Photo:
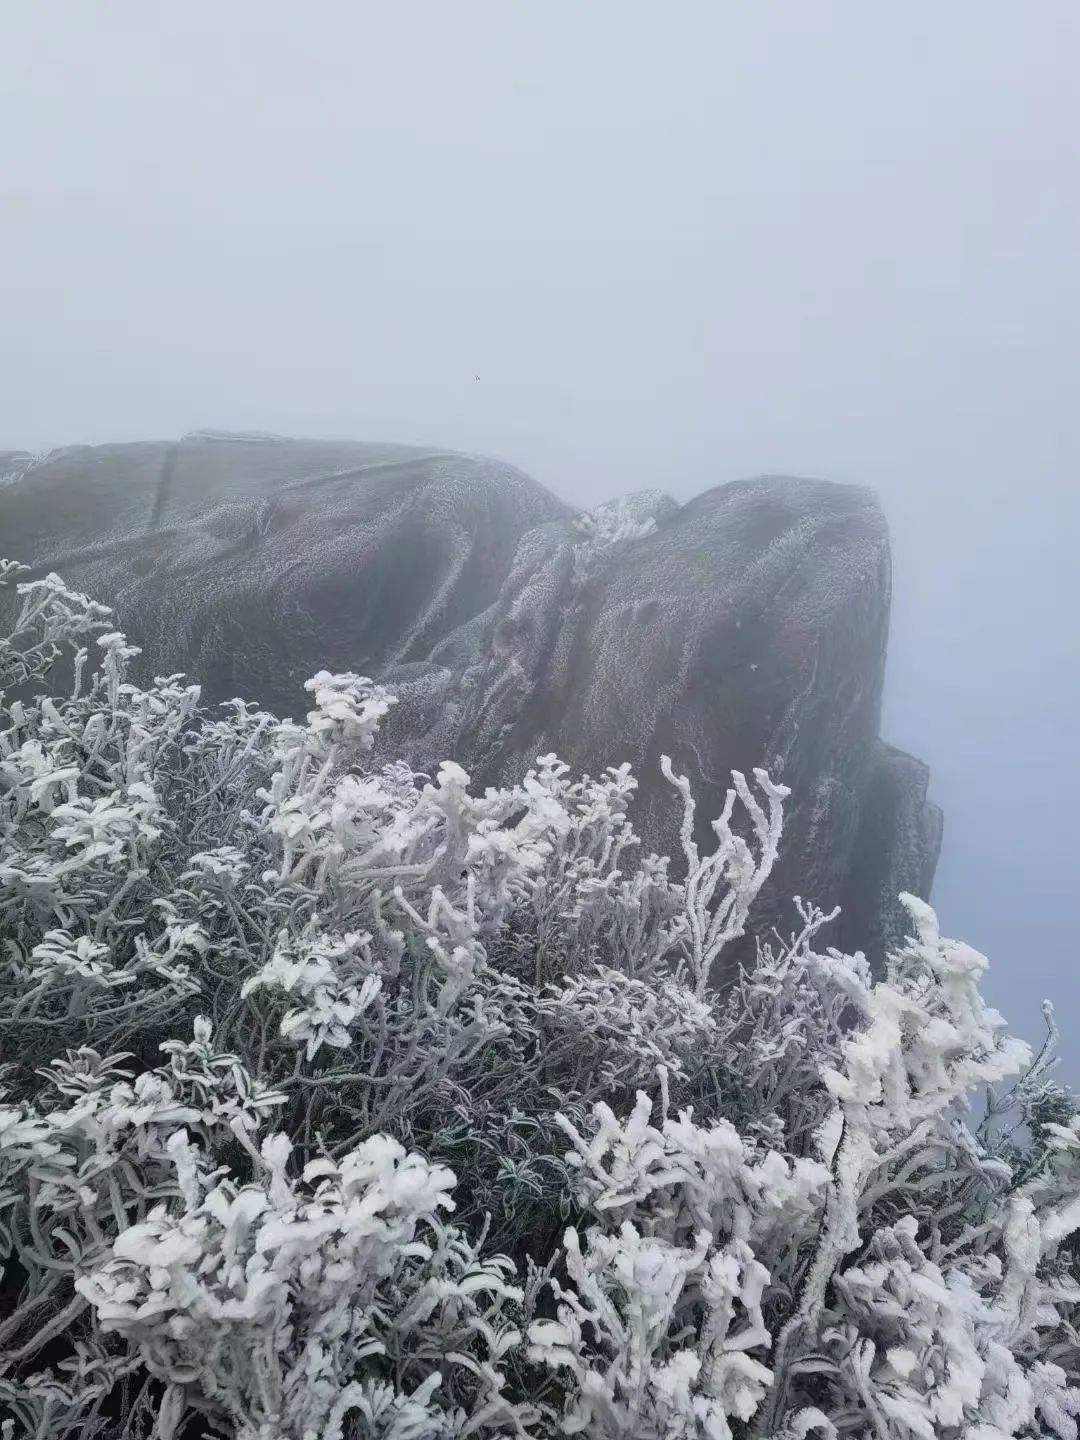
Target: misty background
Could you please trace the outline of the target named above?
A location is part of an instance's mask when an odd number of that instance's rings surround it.
[[[501,456],[582,506],[648,486],[685,498],[730,479],[781,471],[877,487],[894,537],[894,604],[883,736],[928,761],[947,826],[934,897],[945,928],[991,955],[988,994],[1023,1035],[1040,1038],[1039,1000],[1055,997],[1071,1075],[1076,1075],[1078,787],[1076,760],[1080,512],[1080,124],[1080,9],[1073,0],[907,0],[901,4],[696,0],[446,0],[304,4],[55,0],[3,8],[0,101],[0,449],[173,437],[206,427],[439,445]]]

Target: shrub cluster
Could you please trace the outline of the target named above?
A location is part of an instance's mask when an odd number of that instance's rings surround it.
[[[28,583],[2,561],[0,581],[19,586],[20,616],[0,650],[0,1435],[108,1440],[394,1440],[581,1435],[607,1440],[836,1436],[939,1440],[1078,1434],[1080,1111],[1050,1076],[1054,1035],[1034,1059],[979,996],[984,957],[942,936],[931,908],[906,896],[912,935],[880,974],[824,943],[831,916],[796,900],[790,935],[757,936],[757,959],[722,993],[712,983],[722,950],[752,927],[752,902],[776,860],[786,791],[763,772],[734,780],[711,853],[697,851],[689,783],[664,764],[683,818],[684,880],[660,857],[642,854],[628,814],[636,784],[627,766],[576,779],[553,755],[540,758],[521,784],[478,794],[455,762],[428,776],[370,760],[374,736],[394,697],[357,674],[316,674],[306,724],[278,720],[239,699],[211,714],[181,675],[134,684],[131,647],[106,610],[53,577]],[[67,653],[74,682],[58,695],[56,660]]]

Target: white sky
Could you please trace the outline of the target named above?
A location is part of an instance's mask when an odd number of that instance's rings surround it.
[[[590,503],[628,489],[659,485],[681,498],[736,476],[778,470],[876,484],[894,530],[896,592],[886,735],[930,761],[948,829],[936,897],[945,925],[992,955],[991,995],[1023,1032],[1038,1033],[1037,1001],[1053,993],[1067,1032],[1080,1002],[1074,917],[1080,800],[1075,758],[1080,525],[1080,99],[1080,7],[1072,0],[906,0],[888,5],[820,0],[350,0],[346,3],[55,0],[6,6],[0,20],[4,78],[0,91],[0,448],[172,436],[202,426],[436,443],[506,456],[568,498]]]

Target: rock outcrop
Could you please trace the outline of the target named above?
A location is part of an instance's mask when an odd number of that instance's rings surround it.
[[[793,893],[844,909],[833,939],[878,957],[900,934],[899,889],[928,895],[940,845],[941,813],[926,800],[926,767],[881,742],[878,734],[889,615],[890,573],[886,524],[872,491],[816,481],[772,477],[720,486],[681,506],[657,491],[630,496],[582,517],[528,477],[493,460],[386,445],[336,444],[202,434],[175,443],[71,449],[40,458],[0,454],[0,553],[65,579],[115,608],[121,624],[142,647],[145,673],[189,672],[213,702],[241,694],[283,714],[303,712],[302,681],[317,668],[360,670],[387,682],[401,697],[385,742],[420,768],[455,757],[483,784],[518,779],[539,754],[554,751],[579,771],[630,760],[641,783],[636,821],[649,848],[674,851],[679,813],[658,766],[664,752],[693,780],[703,843],[734,768],[764,766],[791,788],[782,858],[757,911],[758,924],[790,930]]]
[[[54,569],[77,588],[114,606],[123,625],[143,648],[146,674],[190,671],[211,701],[243,696],[284,714],[303,707],[302,683],[314,666],[376,673],[389,663],[425,658],[440,639],[494,601],[524,533],[567,509],[535,482],[504,464],[450,453],[376,444],[328,443],[208,434],[185,437],[181,442],[71,448],[37,459],[0,454],[0,551],[31,566],[34,576]]]

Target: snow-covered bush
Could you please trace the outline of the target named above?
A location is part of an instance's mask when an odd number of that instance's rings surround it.
[[[689,1110],[655,1128],[649,1122],[653,1104],[643,1091],[625,1124],[602,1102],[595,1107],[593,1132],[587,1140],[567,1120],[562,1122],[573,1144],[574,1187],[593,1221],[583,1250],[577,1230],[567,1230],[565,1241],[571,1287],[553,1282],[559,1302],[557,1319],[536,1321],[529,1331],[534,1358],[572,1374],[563,1430],[607,1437],[729,1435],[731,1416],[747,1422],[760,1406],[775,1377],[753,1352],[765,1352],[771,1340],[761,1308],[766,1286],[784,1267],[793,1238],[820,1224],[829,1172],[819,1161],[787,1160],[777,1152],[746,1144],[727,1119],[698,1127]]]
[[[124,1336],[154,1377],[166,1384],[162,1405],[177,1422],[191,1404],[247,1440],[268,1434],[309,1435],[338,1440],[354,1412],[366,1433],[439,1435],[522,1432],[529,1412],[505,1399],[499,1363],[521,1336],[501,1315],[502,1302],[522,1297],[507,1281],[510,1261],[482,1258],[461,1232],[440,1222],[438,1211],[452,1209],[453,1174],[381,1135],[367,1140],[336,1162],[323,1158],[308,1162],[298,1182],[288,1172],[292,1143],[281,1133],[263,1139],[257,1178],[245,1186],[204,1169],[184,1130],[176,1129],[166,1145],[176,1170],[177,1204],[160,1203],[116,1238],[107,1261],[77,1279],[75,1288],[91,1302],[100,1330]]]
[[[656,514],[662,512],[666,498],[661,492],[646,491],[605,502],[592,510],[582,512],[575,518],[575,529],[582,538],[574,547],[573,564],[575,583],[582,584],[601,560],[616,546],[651,535],[656,529]]]
[[[181,675],[134,683],[131,647],[107,610],[52,577],[19,584],[19,567],[0,561],[0,582],[19,585],[21,609],[0,660],[0,1436],[285,1440],[475,1436],[737,1437],[1077,1437],[1080,1394],[1080,1106],[1051,1078],[1053,1035],[1034,1061],[979,996],[984,957],[941,936],[931,908],[907,896],[912,936],[880,973],[825,943],[831,917],[796,899],[789,938],[757,936],[757,960],[731,979],[724,951],[753,929],[753,902],[776,862],[786,790],[761,771],[734,778],[710,854],[697,850],[690,785],[663,761],[682,820],[683,880],[641,848],[630,817],[636,782],[627,765],[575,779],[555,756],[542,756],[520,784],[479,792],[453,761],[429,776],[373,761],[373,740],[395,697],[358,674],[314,676],[307,722],[281,721],[238,699],[211,714]],[[584,526],[591,550],[635,537],[641,517],[618,512]]]

